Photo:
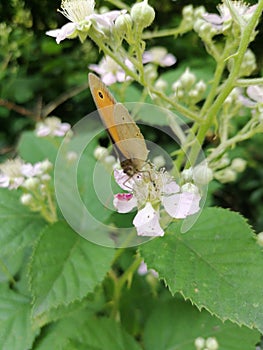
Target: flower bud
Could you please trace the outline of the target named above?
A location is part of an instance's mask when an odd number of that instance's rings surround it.
[[[184,88],[189,89],[190,89],[195,82],[196,80],[196,78],[194,74],[190,72],[190,71],[188,67],[182,75],[181,74],[180,80]]]
[[[155,86],[156,90],[163,91],[165,91],[167,87],[167,82],[164,80],[160,78],[160,79],[157,80],[155,84]]]
[[[226,183],[231,182],[236,180],[236,172],[231,169],[232,168],[229,168],[222,170],[215,173],[214,176],[216,179],[222,183]]]
[[[28,178],[24,181],[23,186],[25,188],[28,190],[33,190],[37,187],[39,183],[39,179],[35,177],[31,177],[29,178]]]
[[[200,93],[203,93],[206,89],[206,85],[204,81],[202,80],[201,80],[195,85],[195,89]]]
[[[204,185],[209,183],[213,178],[213,171],[205,164],[200,164],[193,168],[193,177],[195,182],[201,185]]]
[[[107,166],[113,167],[113,166],[116,162],[116,160],[114,156],[112,155],[108,155],[104,158],[103,163]]]
[[[231,169],[237,172],[243,172],[245,170],[247,162],[244,159],[240,158],[236,158],[232,161],[231,165]]]
[[[161,155],[154,157],[153,160],[153,164],[159,169],[165,166],[165,160],[163,156]]]
[[[188,5],[184,7],[182,11],[183,17],[192,17],[194,12],[193,7],[193,5]]]
[[[115,21],[115,29],[123,34],[124,34],[130,31],[132,26],[132,19],[130,15],[126,13],[127,14],[121,14],[120,17],[119,15]]]
[[[184,169],[181,174],[182,178],[182,179],[184,182],[188,182],[192,181],[193,177],[193,168],[191,167],[188,169]]]
[[[142,2],[134,4],[131,9],[131,17],[134,23],[136,23],[136,26],[141,29],[145,28],[151,25],[155,17],[155,12],[153,8],[149,5],[147,0],[142,1]]]
[[[43,172],[47,172],[52,169],[53,165],[47,158],[45,161],[44,159],[44,161],[40,163],[40,167]]]
[[[263,247],[263,232],[260,232],[257,236],[257,243],[261,246]]]
[[[177,81],[172,84],[172,90],[176,92],[181,89],[182,89],[182,84],[180,80]]]
[[[97,160],[101,160],[107,156],[108,155],[108,151],[107,148],[99,146],[94,150],[94,156]]]
[[[206,347],[210,350],[217,350],[218,348],[218,343],[216,339],[212,337],[211,337],[207,339],[206,342]]]
[[[44,182],[47,182],[51,180],[51,176],[48,174],[44,174],[41,176],[41,180]]]
[[[77,160],[78,156],[76,152],[73,151],[69,151],[68,153],[67,151],[66,158],[69,163],[72,163]]]
[[[157,78],[158,74],[157,75],[156,67],[152,64],[147,64],[145,67],[145,74],[146,80],[152,82],[150,81],[154,81]]]
[[[197,18],[199,18],[203,16],[206,12],[206,10],[204,6],[200,6],[194,9],[194,16]]]
[[[194,343],[197,350],[199,350],[203,349],[203,348],[205,345],[205,339],[201,337],[197,337],[199,338],[196,338]]]
[[[33,196],[31,195],[32,194],[27,193],[23,194],[20,198],[20,202],[24,205],[28,206],[32,203],[33,199]]]

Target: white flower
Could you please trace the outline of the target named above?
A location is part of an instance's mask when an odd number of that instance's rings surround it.
[[[195,185],[182,188],[172,179],[168,173],[163,170],[159,171],[149,166],[145,171],[137,174],[131,178],[121,170],[116,169],[114,172],[115,179],[121,188],[130,192],[115,195],[113,203],[118,212],[122,213],[126,213],[137,207],[138,211],[133,221],[135,227],[139,236],[163,236],[164,232],[159,223],[160,217],[160,210],[161,205],[172,218],[182,219],[197,212],[200,209],[199,204],[201,198]],[[193,186],[196,188],[193,191]]]
[[[35,163],[37,164],[26,163],[19,158],[17,158],[13,160],[8,160],[4,163],[0,165],[0,187],[12,189],[16,189],[22,186],[27,189],[32,188],[39,182],[38,178],[39,179],[51,169],[52,165],[47,159],[41,162]]]
[[[211,14],[207,13],[202,16],[205,20],[213,25],[213,27],[219,31],[224,31],[230,28],[233,19],[239,18],[246,22],[250,19],[256,9],[257,5],[249,6],[241,1],[230,1],[230,6],[224,3],[220,4],[218,8],[220,15],[216,14]]]
[[[47,31],[46,34],[50,36],[55,37],[58,44],[63,40],[67,38],[73,38],[78,36],[83,43],[86,38],[92,24],[98,31],[103,33],[103,27],[106,31],[113,26],[114,21],[123,11],[111,11],[106,13],[100,14],[95,14],[94,9],[95,5],[94,0],[62,0],[61,6],[62,10],[59,10],[64,16],[70,20],[70,22],[66,24],[59,29]]]
[[[17,158],[13,160],[8,160],[4,163],[0,165],[0,187],[4,188],[15,189],[16,189],[21,186],[24,180],[24,175],[22,172],[22,167],[25,163],[19,158]]]
[[[98,65],[94,64],[89,65],[89,68],[94,71],[98,74],[100,75],[101,79],[106,85],[110,85],[115,83],[118,82],[123,82],[130,79],[130,77],[127,77],[125,72],[124,71],[111,57],[107,56],[103,58],[102,59]],[[125,64],[129,69],[134,70],[133,64],[127,59],[126,58],[125,63]]]
[[[167,53],[167,52],[166,48],[162,47],[154,47],[149,50],[144,52],[143,57],[143,63],[150,63],[148,62],[154,63],[161,66],[162,67],[166,67],[171,66],[176,63],[176,59],[174,55]]]
[[[54,137],[56,136],[61,137],[65,136],[68,131],[69,131],[71,127],[69,123],[62,123],[60,119],[56,117],[47,117],[45,120],[37,123],[35,132],[38,137],[44,137],[49,136]]]

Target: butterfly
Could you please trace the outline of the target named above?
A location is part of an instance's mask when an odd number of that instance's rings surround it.
[[[138,127],[123,104],[117,102],[106,86],[99,77],[92,73],[89,73],[89,84],[92,95],[102,121],[108,133],[120,161],[121,166],[125,174],[131,177],[141,171],[147,160],[149,151],[147,148],[145,140]]]

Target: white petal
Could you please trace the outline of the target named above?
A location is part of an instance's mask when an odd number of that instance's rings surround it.
[[[187,192],[182,192],[184,193],[180,193],[168,196],[164,196],[162,200],[163,205],[165,209],[170,216],[174,218],[180,219],[185,218],[189,215],[191,215],[199,211],[200,207],[199,208],[199,203],[201,198],[199,194]]]
[[[59,44],[60,42],[73,34],[76,29],[76,24],[70,22],[66,24],[59,29],[53,30],[46,32],[47,35],[51,36],[56,38],[56,42]]]
[[[159,212],[154,210],[150,202],[147,202],[144,208],[138,211],[138,212],[133,221],[134,226],[136,227],[137,233],[140,236],[163,236],[164,232],[160,226],[159,221]]]
[[[132,178],[126,174],[125,174],[123,170],[115,169],[114,172],[114,176],[115,180],[120,187],[125,190],[131,191],[132,190],[134,185],[134,181],[133,178]]]
[[[113,204],[114,206],[117,210],[117,212],[121,213],[125,213],[129,212],[134,208],[137,206],[137,200],[132,194],[128,193],[119,193],[114,196]]]

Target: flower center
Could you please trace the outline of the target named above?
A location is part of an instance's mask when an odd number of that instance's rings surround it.
[[[94,11],[94,7],[95,5],[94,0],[63,0],[61,4],[62,12],[60,9],[59,12],[60,12],[73,23],[78,23],[84,20],[86,17],[91,15]]]

